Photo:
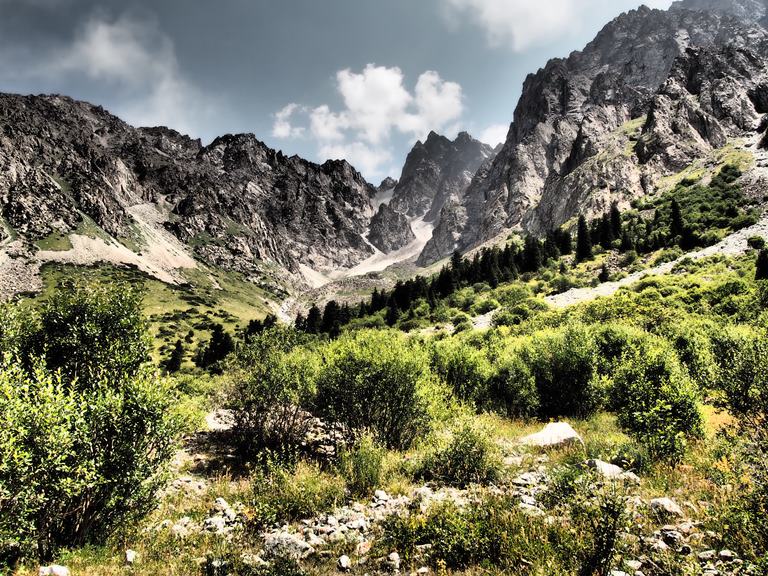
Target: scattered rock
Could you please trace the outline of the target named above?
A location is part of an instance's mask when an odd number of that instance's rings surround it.
[[[39,568],[38,575],[41,576],[71,576],[70,570],[65,566],[53,564],[53,565],[42,567]]]
[[[640,484],[640,479],[636,474],[624,470],[620,467],[597,459],[591,459],[586,462],[587,467],[588,467],[604,478],[610,480],[622,481],[634,484]]]
[[[387,563],[392,570],[397,571],[400,569],[401,561],[399,554],[397,552],[393,552],[388,555],[387,559]]]
[[[315,553],[315,549],[311,546],[302,538],[298,535],[283,531],[267,534],[265,537],[264,549],[267,554],[274,557],[283,557],[292,558],[297,560],[306,558]]]
[[[125,552],[125,563],[130,566],[134,564],[137,560],[138,556],[137,552],[131,549],[127,549]]]
[[[539,432],[525,437],[520,440],[520,444],[543,448],[561,448],[574,445],[583,445],[583,441],[579,434],[567,423],[563,422],[549,423]]]
[[[662,517],[683,517],[684,515],[680,506],[671,499],[667,497],[657,498],[650,501],[649,506],[653,512]]]
[[[343,555],[338,559],[337,566],[341,571],[348,571],[351,569],[352,565],[350,558],[346,555]]]

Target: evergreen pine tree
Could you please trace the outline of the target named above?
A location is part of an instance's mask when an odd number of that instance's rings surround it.
[[[322,320],[322,314],[319,308],[314,303],[308,313],[305,323],[305,331],[310,334],[319,334],[320,332]]]
[[[577,242],[576,253],[576,258],[579,262],[591,259],[592,257],[592,247],[591,234],[585,218],[584,216],[580,216],[578,222]]]
[[[543,255],[540,241],[536,238],[530,235],[525,238],[523,253],[523,270],[526,272],[536,272],[543,266]]]
[[[392,302],[387,309],[387,312],[385,316],[385,321],[388,326],[393,327],[397,322],[400,316],[400,311],[397,306],[396,302]]]
[[[330,334],[335,324],[340,322],[340,308],[338,304],[335,300],[330,300],[325,306],[320,327],[320,331],[324,333]]]
[[[165,363],[165,367],[168,373],[177,373],[181,368],[185,352],[181,340],[177,340],[171,354]]]
[[[305,331],[306,329],[306,320],[302,313],[298,312],[294,324],[295,329],[299,331]]]
[[[768,280],[768,249],[761,249],[758,254],[756,261],[756,271],[755,280]]]
[[[621,252],[626,252],[634,249],[634,244],[628,232],[624,231],[622,234],[620,248]]]
[[[607,282],[609,279],[609,272],[605,264],[602,267],[600,272],[598,276],[598,280],[602,283]]]
[[[678,237],[682,237],[684,234],[684,228],[685,228],[680,206],[676,199],[673,199],[671,205],[670,239],[674,239]]]
[[[600,223],[600,244],[604,249],[608,250],[611,248],[614,237],[612,228],[612,224],[610,218],[608,214],[603,214]]]
[[[611,206],[610,215],[611,228],[614,239],[622,237],[622,224],[621,213],[618,207],[618,203],[614,202]]]

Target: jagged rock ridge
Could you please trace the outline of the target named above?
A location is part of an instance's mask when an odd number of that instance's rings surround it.
[[[527,77],[507,140],[493,162],[479,170],[459,201],[445,204],[432,238],[418,261],[425,265],[457,249],[466,250],[492,238],[507,229],[522,228],[538,234],[567,222],[580,212],[589,215],[605,211],[613,200],[625,204],[634,198],[653,191],[654,182],[707,148],[722,146],[723,137],[732,137],[754,129],[760,110],[748,93],[763,94],[760,59],[766,55],[766,30],[754,22],[762,13],[752,13],[748,21],[733,17],[755,0],[718,1],[718,11],[687,8],[708,8],[715,1],[687,0],[667,12],[643,7],[622,15],[606,26],[584,50],[549,62],[543,69]],[[703,58],[695,48],[722,55],[709,85],[716,93],[703,92],[683,81],[682,86],[691,99],[685,115],[682,110],[667,110],[674,122],[660,126],[665,91],[674,91],[675,78],[691,59]],[[734,62],[727,58],[733,53],[741,55]],[[679,145],[679,153],[663,152]],[[694,145],[688,140],[697,133]]]
[[[275,264],[295,272],[301,263],[317,269],[351,267],[374,252],[365,237],[373,211],[371,200],[376,191],[345,161],[330,161],[319,165],[272,150],[250,134],[222,136],[207,146],[166,128],[135,129],[98,107],[61,96],[32,96],[0,95],[0,206],[5,224],[23,242],[33,243],[56,231],[69,235],[88,217],[115,239],[128,238],[136,231],[135,206],[148,206],[157,212],[158,225],[169,231],[201,261],[248,273],[258,274],[263,264]]]

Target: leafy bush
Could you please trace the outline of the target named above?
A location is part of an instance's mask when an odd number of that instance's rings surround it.
[[[298,347],[301,340],[296,332],[279,328],[272,328],[252,336],[249,342],[238,352],[234,362],[231,378],[232,384],[228,405],[232,412],[233,427],[241,452],[249,457],[265,448],[283,453],[296,451],[304,439],[311,424],[310,416],[302,409],[310,403],[315,391],[315,379],[319,364],[315,355],[307,349]]]
[[[57,291],[33,325],[31,347],[16,354],[28,358],[22,363],[7,354],[0,364],[0,541],[17,540],[27,553],[36,547],[39,558],[48,560],[59,547],[102,541],[116,530],[143,516],[156,505],[156,492],[162,486],[164,468],[174,454],[174,439],[181,425],[175,414],[174,392],[166,381],[159,380],[151,369],[141,364],[149,341],[140,312],[138,293],[130,289],[68,286]],[[35,359],[34,350],[43,351],[43,357]]]
[[[493,371],[489,381],[487,399],[484,406],[513,418],[532,418],[538,413],[540,406],[538,393],[535,379],[528,365],[523,360],[517,350],[505,350],[501,355],[493,359]]]
[[[328,421],[342,424],[351,431],[369,429],[377,439],[388,447],[401,449],[409,447],[418,436],[428,430],[430,423],[431,404],[442,396],[435,383],[429,367],[428,358],[424,351],[411,344],[399,333],[388,331],[361,331],[343,337],[329,345],[325,353],[325,363],[318,376],[315,405],[317,413]]]
[[[583,325],[574,323],[559,329],[540,332],[534,335],[521,352],[523,359],[528,365],[535,379],[540,402],[539,415],[544,418],[553,418],[567,416],[585,418],[595,413],[603,403],[602,390],[595,377],[596,360],[594,339],[590,331]]]
[[[438,439],[436,447],[426,455],[420,465],[417,473],[420,477],[459,487],[464,487],[470,484],[493,482],[499,477],[501,466],[499,451],[487,431],[467,419],[454,426],[447,439]]]
[[[480,403],[485,396],[488,379],[490,372],[490,366],[483,352],[458,338],[448,338],[436,343],[432,350],[431,364],[434,371],[456,394],[460,399]]]
[[[363,435],[352,449],[342,451],[340,457],[340,468],[347,482],[347,486],[352,493],[358,496],[366,496],[372,493],[381,483],[385,450],[376,444],[375,440],[369,435]]]
[[[317,464],[299,461],[293,469],[288,469],[271,461],[255,471],[251,479],[253,488],[252,521],[257,529],[278,523],[290,522],[313,517],[321,513],[330,511],[344,501],[346,490],[344,481],[341,477],[322,471]]]
[[[411,564],[419,546],[429,545],[427,560],[430,565],[439,569],[464,570],[479,566],[490,573],[539,574],[577,574],[581,576],[608,575],[620,548],[619,536],[626,526],[624,501],[620,494],[605,493],[589,501],[581,501],[570,511],[570,518],[562,522],[551,522],[525,514],[510,496],[487,496],[461,509],[451,502],[434,505],[425,512],[390,516],[384,523],[383,550],[396,549],[407,564]]]
[[[610,393],[612,409],[617,413],[619,424],[639,439],[652,458],[676,461],[682,457],[690,439],[700,438],[703,434],[702,418],[699,410],[697,391],[687,372],[680,363],[673,349],[663,339],[649,339],[640,349],[633,349],[623,357],[614,374]]]
[[[761,250],[766,247],[766,242],[764,238],[760,236],[752,236],[747,240],[749,247],[757,250]]]
[[[6,360],[0,370],[0,412],[2,416],[0,434],[0,540],[20,539],[25,550],[30,551],[34,544],[41,559],[49,559],[58,548],[103,540],[116,530],[148,513],[156,504],[156,491],[162,486],[164,465],[172,458],[178,424],[171,415],[173,397],[167,385],[145,370],[130,379],[93,381],[83,389],[65,384],[60,377],[39,366],[31,375]]]

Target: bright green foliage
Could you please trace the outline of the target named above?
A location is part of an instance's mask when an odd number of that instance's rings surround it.
[[[474,566],[482,566],[491,573],[532,575],[543,574],[562,576],[577,574],[581,576],[608,576],[620,549],[619,535],[626,527],[624,501],[620,495],[601,494],[593,501],[579,501],[569,512],[569,522],[547,522],[542,518],[532,517],[521,511],[512,497],[488,496],[461,509],[451,502],[435,505],[423,513],[390,516],[384,523],[383,550],[396,549],[410,568],[418,546],[431,545],[426,557],[430,566],[461,570]]]
[[[432,351],[432,366],[435,372],[454,392],[460,399],[480,404],[487,395],[486,389],[491,370],[490,366],[484,352],[469,344],[460,338],[452,338],[440,341],[435,344]]]
[[[55,297],[48,300],[43,307],[28,349],[22,352],[22,357],[42,356],[48,369],[61,371],[64,380],[71,381],[77,378],[82,386],[92,381],[116,375],[127,378],[137,374],[142,364],[148,361],[151,344],[146,322],[141,310],[142,291],[126,284],[107,285],[66,285],[57,291]]]
[[[164,467],[171,459],[180,423],[175,415],[173,390],[144,363],[150,345],[139,307],[139,294],[126,286],[95,288],[87,286],[66,286],[56,291],[39,316],[5,309],[4,317],[11,319],[1,335],[6,353],[0,364],[0,542],[17,541],[28,554],[35,548],[39,558],[48,559],[59,547],[102,541],[150,511],[156,504],[156,493],[162,484]],[[29,322],[19,329],[18,318],[24,318]]]
[[[370,429],[378,441],[391,448],[408,448],[417,437],[428,429],[430,424],[430,403],[438,400],[439,393],[430,372],[428,358],[425,352],[407,341],[403,335],[389,331],[361,331],[352,335],[344,336],[330,345],[325,351],[325,363],[318,376],[315,406],[318,415],[332,422],[338,422],[352,430]]]
[[[251,477],[253,489],[252,520],[256,527],[261,528],[280,522],[290,522],[315,516],[321,513],[330,511],[345,500],[345,487],[343,479],[335,475],[322,471],[318,465],[301,461],[291,470],[272,462],[266,462],[263,468],[256,469]]]
[[[619,424],[639,439],[652,458],[677,461],[682,458],[689,440],[699,438],[703,435],[702,417],[699,411],[697,391],[686,370],[680,363],[673,349],[661,339],[649,339],[641,347],[631,350],[623,356],[614,373],[610,396],[612,409],[617,413]]]
[[[382,478],[385,449],[378,445],[372,436],[364,434],[351,449],[341,451],[339,466],[346,480],[349,489],[354,495],[363,497],[370,495],[380,484]]]
[[[493,359],[493,370],[489,381],[487,398],[484,406],[513,418],[530,418],[535,416],[539,411],[540,406],[538,392],[536,386],[536,381],[529,366],[521,357],[517,350],[506,349]]]
[[[30,374],[6,360],[0,374],[0,540],[20,539],[25,551],[35,547],[40,558],[50,558],[57,548],[103,540],[126,523],[143,516],[156,505],[155,495],[163,480],[162,470],[173,454],[173,439],[178,429],[171,410],[173,395],[167,386],[144,369],[131,378],[90,381],[86,387],[70,386],[40,366]]]
[[[540,404],[539,415],[544,418],[570,416],[583,418],[595,413],[603,403],[602,391],[595,377],[596,360],[594,339],[589,329],[579,324],[571,324],[555,330],[536,333],[521,353],[535,379]]]
[[[298,450],[311,423],[303,409],[310,403],[314,395],[316,374],[319,368],[319,358],[309,350],[296,347],[303,341],[297,333],[286,329],[273,328],[254,335],[238,352],[233,364],[230,378],[232,383],[227,406],[232,411],[233,429],[241,451],[246,456],[253,456],[265,448],[284,453],[293,453]]]
[[[418,475],[423,478],[458,487],[465,487],[471,484],[494,482],[499,476],[501,468],[501,460],[498,449],[487,431],[467,419],[456,424],[445,439],[438,439],[438,445],[423,459],[418,468]]]

